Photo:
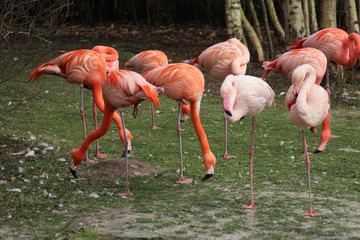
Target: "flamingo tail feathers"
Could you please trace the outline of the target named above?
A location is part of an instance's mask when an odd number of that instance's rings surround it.
[[[302,48],[303,46],[303,44],[306,39],[302,39],[292,44],[285,49],[288,51],[290,51],[295,49]]]
[[[43,75],[43,71],[41,71],[43,68],[47,63],[45,63],[39,66],[34,70],[33,70],[31,74],[29,75],[28,80],[32,83],[36,81],[39,81],[39,78]]]
[[[153,103],[155,107],[161,106],[159,101],[157,93],[150,88],[150,86],[141,86],[141,87],[147,96],[149,100]]]

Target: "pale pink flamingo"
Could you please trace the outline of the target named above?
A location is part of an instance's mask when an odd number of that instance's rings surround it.
[[[327,61],[326,57],[323,52],[317,49],[308,47],[306,48],[296,49],[292,51],[286,52],[284,53],[276,59],[268,61],[263,62],[263,66],[265,71],[262,77],[264,79],[271,71],[276,72],[280,72],[287,76],[290,80],[294,70],[298,67],[305,64],[309,64],[314,68],[316,77],[315,83],[319,86],[326,71],[327,65]],[[320,136],[320,144],[315,153],[323,152],[331,138],[330,123],[330,111],[329,114],[322,124],[322,130]],[[312,132],[316,132],[316,128],[311,128]]]
[[[86,138],[85,116],[83,106],[83,87],[91,89],[93,96],[93,101],[101,111],[104,111],[104,103],[102,95],[101,83],[105,76],[107,71],[115,70],[117,65],[113,63],[111,68],[108,67],[106,60],[109,62],[117,62],[118,54],[115,49],[111,48],[105,52],[104,46],[97,46],[97,51],[89,50],[76,50],[61,55],[56,58],[37,67],[29,76],[29,81],[32,83],[40,78],[44,74],[49,74],[58,76],[64,78],[69,83],[76,83],[80,85],[80,113],[83,125],[84,134],[84,138]],[[124,142],[125,138],[122,129],[121,119],[118,114],[115,113],[113,118],[117,125],[119,130],[119,135]],[[89,160],[86,153],[85,158],[85,162],[94,162],[93,160]],[[95,106],[93,107],[94,119],[96,119],[96,111]],[[127,129],[127,136],[131,141],[131,134]],[[105,155],[99,154],[97,147],[97,156],[102,157]],[[131,144],[129,144],[128,150],[131,150]]]
[[[302,129],[303,143],[303,147],[305,155],[307,167],[308,177],[309,201],[309,210],[303,215],[314,216],[319,215],[313,211],[311,201],[310,167],[310,160],[308,155],[305,134],[305,127],[315,127],[321,124],[328,115],[328,111],[330,107],[329,102],[329,97],[327,91],[315,83],[316,79],[316,74],[314,68],[308,64],[300,66],[294,70],[292,77],[292,82],[293,84],[289,89],[286,95],[285,104],[289,108],[291,121]]]
[[[256,209],[253,196],[253,157],[255,148],[254,141],[255,117],[259,115],[263,110],[265,106],[270,106],[274,101],[275,94],[271,87],[266,82],[259,78],[247,75],[239,75],[235,76],[231,74],[226,77],[221,86],[220,93],[223,100],[223,107],[228,121],[233,122],[239,121],[245,117],[252,117],[252,124],[251,147],[249,152],[250,158],[250,177],[251,199],[250,204],[243,205],[244,208],[251,209]]]
[[[122,108],[134,105],[134,113],[136,113],[137,105],[144,100],[147,99],[151,100],[155,106],[160,106],[158,95],[163,93],[164,89],[155,87],[149,83],[138,73],[128,70],[120,70],[109,74],[108,74],[102,83],[103,96],[105,105],[104,116],[103,121],[100,127],[89,135],[84,141],[79,149],[73,151],[72,156],[71,155],[72,161],[70,166],[70,170],[74,177],[77,178],[76,169],[78,164],[83,160],[85,153],[93,141],[101,137],[109,130],[113,116],[118,108],[119,109],[121,121],[125,130],[125,125],[122,112]],[[124,143],[125,149],[124,153],[125,157],[125,167],[126,189],[125,193],[118,194],[120,196],[128,196],[132,194],[129,189],[128,172],[128,161],[127,157],[128,153],[127,149],[129,142],[124,131],[125,140]]]
[[[242,44],[237,38],[232,38],[228,40],[211,46],[202,52],[198,57],[192,60],[186,62],[192,64],[198,63],[200,67],[206,71],[210,72],[212,78],[219,81],[223,81],[227,75],[231,74],[238,75],[243,75],[246,73],[247,65],[250,59],[250,54],[246,46]],[[236,157],[228,154],[227,149],[227,121],[224,115],[225,140],[224,145],[224,151],[223,156],[226,158],[231,158]]]
[[[213,176],[216,162],[216,159],[210,148],[206,135],[200,120],[200,105],[204,89],[205,81],[202,72],[197,68],[191,65],[183,63],[177,63],[159,67],[147,72],[142,73],[146,80],[156,86],[164,88],[164,94],[178,102],[179,102],[179,106],[177,126],[177,130],[179,143],[180,161],[180,174],[179,183],[191,183],[193,179],[183,179],[183,167],[181,135],[180,121],[181,109],[181,105],[184,104],[183,99],[190,101],[191,110],[190,112],[193,125],[199,139],[203,154],[203,160],[207,171],[203,181]]]
[[[125,63],[125,66],[129,67],[133,67],[141,73],[143,73],[151,70],[161,66],[165,66],[168,65],[168,58],[166,54],[162,51],[158,50],[147,50],[137,54]],[[182,116],[181,121],[185,121],[190,111],[190,106],[187,104],[185,104],[181,106],[182,112]],[[153,123],[152,129],[161,129],[155,125],[155,121],[153,105],[151,102],[152,121],[152,125]]]

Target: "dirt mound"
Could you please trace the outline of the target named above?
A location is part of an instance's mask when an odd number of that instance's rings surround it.
[[[78,170],[80,176],[88,178],[94,178],[110,180],[125,176],[125,159],[109,159],[107,160],[102,160],[94,164],[88,164],[88,166],[80,168]],[[163,172],[165,169],[157,167],[152,166],[138,161],[132,160],[128,160],[129,167],[128,172],[129,176],[145,176],[157,173]]]

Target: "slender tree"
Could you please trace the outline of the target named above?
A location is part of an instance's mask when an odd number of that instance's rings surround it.
[[[240,0],[225,0],[226,21],[227,25],[227,30],[229,37],[234,37],[238,39],[242,42],[245,43],[245,38],[243,33],[242,24],[241,7]]]
[[[271,22],[274,27],[274,30],[276,33],[277,38],[281,41],[284,41],[285,39],[285,33],[284,29],[281,24],[278,18],[275,8],[273,0],[266,0],[267,11],[269,15]]]
[[[311,34],[318,31],[318,24],[317,20],[316,11],[315,0],[309,0],[308,5],[309,3],[309,20],[310,34]]]
[[[337,24],[336,19],[337,21],[336,15],[337,11],[336,6],[336,0],[320,0],[319,10],[320,12],[320,16],[319,25],[321,29],[326,28],[331,28],[329,27],[336,28],[337,26]]]
[[[300,39],[305,37],[305,32],[304,19],[301,0],[285,0],[283,1],[283,5],[285,24],[285,29],[286,39],[287,43],[292,43]]]
[[[346,30],[350,33],[353,32],[355,32],[359,33],[359,24],[355,0],[345,0],[344,8],[345,14],[345,20],[347,28]]]

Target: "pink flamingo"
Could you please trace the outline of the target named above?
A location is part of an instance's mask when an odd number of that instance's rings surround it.
[[[274,101],[275,93],[266,82],[259,78],[247,75],[239,75],[235,76],[231,74],[226,77],[221,86],[220,92],[223,99],[223,107],[228,121],[233,122],[239,121],[245,117],[252,117],[252,128],[251,147],[249,152],[250,158],[250,177],[251,199],[250,205],[249,203],[242,206],[248,209],[256,209],[253,196],[253,156],[255,147],[254,142],[255,117],[259,115],[263,110],[265,106],[270,106]]]
[[[139,53],[134,56],[129,60],[125,63],[125,66],[130,67],[134,67],[134,68],[142,73],[146,72],[161,66],[165,66],[168,65],[168,58],[166,54],[162,51],[156,50],[148,50]],[[186,121],[187,118],[190,111],[190,106],[187,104],[183,104],[185,105],[181,105],[182,112],[182,116],[181,121]],[[155,123],[153,104],[151,104],[152,119],[152,123],[153,123],[152,129],[160,129],[162,128],[156,126]]]
[[[107,132],[110,127],[112,118],[116,110],[119,108],[121,121],[125,130],[125,125],[122,112],[122,108],[133,105],[135,105],[134,114],[136,114],[137,105],[144,100],[147,99],[151,100],[155,106],[160,106],[158,94],[162,94],[164,90],[161,88],[157,88],[149,83],[139,74],[135,72],[127,70],[120,70],[109,74],[108,74],[102,83],[103,96],[105,105],[104,116],[103,121],[100,127],[89,135],[84,141],[79,149],[75,150],[72,154],[72,161],[70,166],[70,170],[74,177],[77,178],[76,170],[77,166],[82,160],[87,150],[93,141],[103,136]],[[132,194],[129,190],[128,171],[128,162],[127,155],[128,143],[127,135],[124,131],[125,140],[124,143],[125,149],[124,153],[125,157],[125,167],[126,189],[125,193],[118,194],[120,196],[128,196]]]
[[[40,78],[44,74],[49,74],[58,76],[64,78],[69,83],[76,83],[80,85],[80,115],[82,120],[84,133],[84,138],[86,138],[85,116],[83,106],[83,87],[91,89],[93,96],[94,105],[93,106],[94,119],[96,120],[96,114],[95,103],[101,111],[104,111],[104,104],[102,96],[101,82],[103,81],[107,71],[112,71],[118,68],[117,62],[118,54],[116,50],[110,47],[98,46],[93,49],[98,51],[88,50],[78,50],[65,53],[50,61],[42,64],[35,69],[29,76],[29,81],[32,83]],[[124,141],[125,137],[122,130],[121,120],[118,114],[114,114],[113,118],[119,129],[120,138]],[[89,160],[86,152],[85,159],[86,162],[94,162],[93,160]],[[104,157],[104,155],[99,154],[98,145],[97,146],[97,157]],[[131,134],[127,129],[127,136],[131,141]],[[131,150],[131,144],[129,144],[129,150]],[[97,122],[95,122],[95,126],[97,129]]]
[[[237,38],[232,38],[228,40],[211,46],[202,52],[198,57],[193,60],[186,62],[192,64],[198,63],[200,67],[206,71],[210,72],[212,78],[217,79],[215,80],[223,81],[227,75],[231,74],[238,75],[243,75],[246,73],[247,65],[250,59],[250,54],[246,46],[242,44]],[[224,146],[224,151],[223,156],[226,158],[231,158],[236,157],[228,154],[227,149],[227,119],[225,115],[224,116],[225,139]]]
[[[210,148],[205,132],[201,124],[200,117],[200,104],[204,89],[205,81],[202,72],[197,68],[191,65],[183,63],[177,63],[159,67],[147,72],[142,73],[146,80],[156,86],[164,88],[164,94],[178,102],[179,102],[179,106],[177,126],[177,131],[179,143],[180,161],[180,174],[179,183],[191,183],[192,179],[183,179],[182,154],[181,131],[180,125],[181,105],[184,104],[183,99],[190,101],[191,111],[191,120],[198,137],[202,149],[204,162],[207,172],[203,180],[205,180],[213,176],[216,162],[216,159]]]
[[[292,82],[293,84],[289,89],[286,95],[285,104],[289,108],[291,121],[302,129],[303,143],[303,147],[305,154],[308,176],[309,202],[309,210],[303,215],[310,216],[317,216],[318,214],[313,211],[311,201],[310,167],[310,160],[308,155],[304,127],[314,127],[320,125],[324,120],[328,114],[329,107],[330,109],[329,98],[327,91],[315,83],[316,79],[316,74],[314,68],[308,64],[300,66],[294,70],[292,77]]]
[[[308,47],[306,48],[296,49],[290,52],[286,52],[280,56],[276,59],[268,61],[263,62],[263,66],[266,71],[264,73],[262,77],[264,79],[272,71],[276,72],[280,72],[286,75],[291,79],[293,72],[297,67],[305,64],[309,64],[314,68],[316,77],[315,83],[319,86],[326,71],[327,65],[327,59],[323,52],[317,49]],[[322,130],[320,136],[320,144],[315,153],[323,152],[331,138],[330,123],[330,111],[328,115],[322,125]],[[311,128],[311,131],[316,132],[316,128]]]

